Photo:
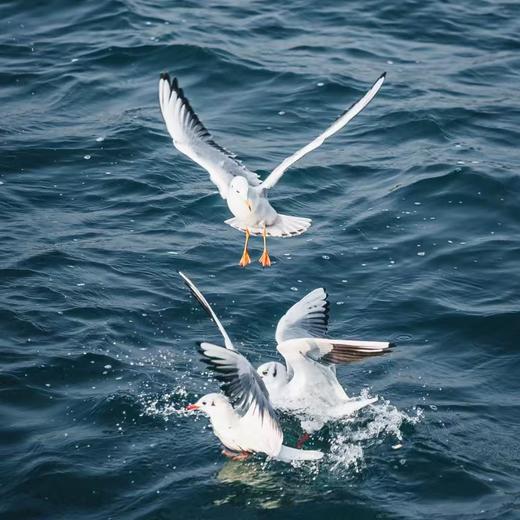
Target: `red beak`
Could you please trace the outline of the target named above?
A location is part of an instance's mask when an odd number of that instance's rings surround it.
[[[188,404],[185,409],[188,411],[192,411],[197,410],[199,409],[199,405],[195,404]]]

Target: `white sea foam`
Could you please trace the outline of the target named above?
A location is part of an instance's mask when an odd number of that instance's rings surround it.
[[[411,413],[400,410],[388,401],[380,398],[378,402],[365,409],[355,416],[338,421],[331,428],[331,447],[327,459],[333,471],[340,472],[348,471],[358,473],[364,469],[365,451],[376,445],[380,445],[387,441],[393,449],[401,449],[406,442],[402,429],[406,425],[414,425],[420,422],[423,416],[423,409],[415,408]]]

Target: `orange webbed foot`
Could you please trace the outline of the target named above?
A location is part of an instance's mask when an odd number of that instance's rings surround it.
[[[239,263],[240,267],[245,267],[251,263],[251,260],[249,255],[247,251],[244,251]]]
[[[267,250],[264,250],[259,260],[259,261],[264,268],[266,267],[270,267],[271,265],[271,260],[270,258]]]

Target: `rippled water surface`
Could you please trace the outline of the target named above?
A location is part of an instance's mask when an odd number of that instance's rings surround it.
[[[517,2],[496,1],[312,2],[212,2],[141,0],[101,0],[94,2],[2,1],[0,44],[0,284],[0,517],[8,519],[63,519],[292,518],[413,519],[520,518],[520,323],[519,152],[520,8]],[[379,395],[379,404],[350,419],[328,425],[308,443],[328,453],[320,464],[295,467],[258,458],[244,463],[225,460],[205,418],[182,411],[203,391],[217,389],[197,357],[196,340],[220,341],[212,323],[188,295],[176,272],[180,269],[191,275],[206,293],[241,349],[255,363],[276,358],[273,331],[282,313],[309,290],[325,285],[331,297],[331,335],[393,341],[399,345],[390,356],[338,368],[338,377],[351,395]],[[243,236],[222,223],[230,214],[204,171],[172,148],[158,108],[157,83],[161,70],[177,75],[198,114],[220,144],[235,151],[250,167],[264,176],[289,154],[313,138],[387,70],[387,81],[373,103],[339,134],[288,171],[271,195],[274,204],[286,213],[313,218],[313,226],[301,237],[270,241],[274,267],[264,271],[256,262],[243,271],[237,267]],[[293,445],[300,432],[293,418],[282,417],[287,442]],[[261,240],[252,241],[252,258],[260,256]]]

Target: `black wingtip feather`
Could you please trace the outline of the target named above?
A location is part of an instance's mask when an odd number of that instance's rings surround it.
[[[193,109],[189,101],[185,95],[182,88],[180,88],[177,77],[174,77],[173,80],[170,80],[170,76],[167,74],[171,90],[175,92],[178,97],[180,98],[186,109],[194,121],[195,125],[198,125],[202,136],[206,138],[211,145],[216,147],[231,157],[231,154],[212,140],[210,133],[202,123],[197,115]]]
[[[392,345],[390,342],[387,348],[376,349],[372,350],[352,345],[334,344],[333,346],[333,350],[324,356],[322,357],[323,361],[336,364],[349,363],[361,360],[365,358],[381,356],[389,353]]]
[[[183,90],[179,85],[178,80],[175,76],[171,80],[169,73],[161,73],[161,78],[166,79],[170,86],[170,97],[172,92],[175,92],[182,102],[193,121],[194,125],[198,128],[199,137],[203,138],[207,143],[223,153],[238,164],[241,165],[240,161],[236,156],[214,141],[210,133],[201,121],[195,112],[188,99],[185,95]]]

